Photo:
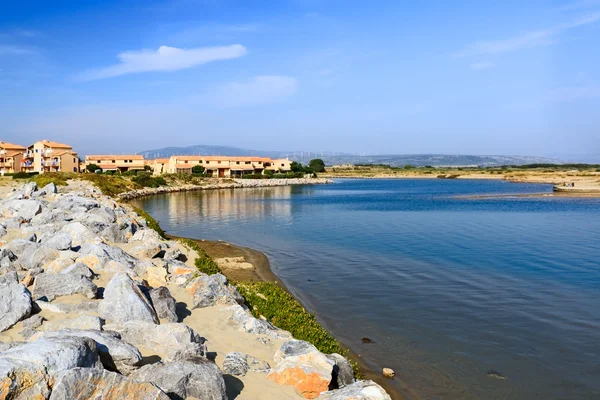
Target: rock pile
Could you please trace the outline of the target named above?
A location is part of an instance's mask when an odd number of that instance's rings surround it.
[[[292,339],[290,334],[249,313],[242,297],[223,275],[204,275],[193,267],[194,252],[175,241],[165,240],[147,226],[147,222],[127,207],[83,184],[58,192],[53,183],[40,189],[33,182],[11,193],[0,205],[0,399],[179,399],[224,400],[233,389],[226,384],[243,378],[249,374],[259,374],[265,385],[278,384],[294,387],[299,398],[346,399],[390,399],[386,392],[371,381],[355,382],[350,364],[338,354],[324,355],[309,343]],[[239,351],[234,342],[219,366],[208,348],[208,340],[185,323],[187,314],[211,308],[222,314],[237,334],[253,336],[254,347],[273,341],[281,348],[267,361]],[[179,311],[180,299],[171,295],[179,290],[188,297],[189,310]],[[209,328],[211,322],[207,320],[198,329]]]

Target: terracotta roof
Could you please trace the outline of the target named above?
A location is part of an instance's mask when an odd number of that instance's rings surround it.
[[[140,155],[89,155],[85,157],[87,158],[85,159],[95,160],[107,160],[107,159],[111,160],[115,159],[140,160],[144,160],[144,157]]]
[[[66,148],[70,149],[73,147],[71,146],[66,144],[45,140],[40,141],[46,146],[53,148]]]
[[[5,157],[13,157],[19,154],[23,154],[23,151],[7,151],[7,154],[6,152]]]
[[[174,158],[178,160],[189,161],[199,161],[203,159],[205,157],[201,156],[171,156]]]
[[[0,141],[0,148],[14,150],[25,150],[27,149],[23,146]]]
[[[61,156],[67,154],[72,154],[73,156],[77,156],[77,153],[70,151],[59,151],[61,152],[53,153],[52,154],[50,157],[56,157]]]
[[[158,158],[160,159],[149,160],[147,160],[151,162],[162,163],[168,163],[169,161],[169,159],[167,158]]]

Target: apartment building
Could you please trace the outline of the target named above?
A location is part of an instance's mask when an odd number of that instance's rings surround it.
[[[9,173],[15,173],[21,171],[21,164],[23,156],[27,149],[23,146],[18,145],[0,141],[0,176]]]
[[[126,172],[132,170],[144,170],[146,163],[143,156],[139,155],[89,155],[85,157],[85,165],[87,170],[87,166],[92,164],[96,165],[102,169],[102,171],[111,171]]]
[[[291,163],[288,159],[273,160],[269,158],[261,157],[233,156],[171,156],[166,163],[164,159],[155,160],[154,167],[154,174],[158,175],[165,173],[191,173],[194,166],[203,166],[205,175],[211,177],[239,177],[248,174],[263,174],[265,170],[270,170],[274,172],[287,172],[291,170]]]
[[[168,164],[166,169],[166,173],[192,173],[192,167],[203,164],[203,156],[171,156],[169,159]]]
[[[41,140],[29,146],[23,156],[21,163],[21,171],[31,173],[36,172],[40,173],[51,172],[79,172],[79,159],[77,154],[70,145],[45,140]]]
[[[161,175],[167,173],[168,173],[169,162],[170,158],[158,158],[160,159],[148,160],[148,164],[152,169],[154,175]]]

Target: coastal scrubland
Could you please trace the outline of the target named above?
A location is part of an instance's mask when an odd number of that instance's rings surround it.
[[[514,182],[537,183],[546,183],[555,185],[559,190],[563,188],[574,193],[579,192],[600,192],[600,164],[535,164],[515,166],[481,167],[448,167],[416,166],[408,165],[401,167],[395,167],[387,165],[363,164],[365,165],[347,165],[328,167],[321,177],[336,178],[383,178],[387,179],[396,178],[400,179],[405,178],[472,179],[499,179]]]

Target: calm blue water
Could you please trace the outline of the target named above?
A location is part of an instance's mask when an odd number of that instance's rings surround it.
[[[514,184],[499,181],[433,180],[343,180],[333,185],[270,188],[170,194],[137,201],[172,234],[203,239],[220,239],[264,251],[269,256],[275,273],[334,334],[360,354],[373,368],[392,367],[400,378],[395,382],[419,398],[434,399],[600,399],[600,199],[501,198],[477,200],[456,198],[455,195],[550,192],[551,185]],[[374,344],[361,344],[361,337],[372,337]],[[492,370],[507,379],[489,377]]]

